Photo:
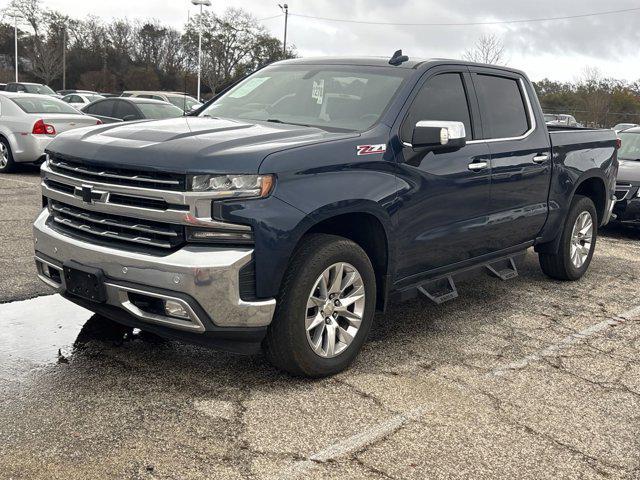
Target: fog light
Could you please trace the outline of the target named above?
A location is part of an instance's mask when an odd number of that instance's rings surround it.
[[[164,303],[164,309],[167,316],[184,319],[190,319],[190,316],[188,312],[182,304],[176,301],[170,300],[166,300]]]

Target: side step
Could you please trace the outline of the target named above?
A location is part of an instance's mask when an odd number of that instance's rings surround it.
[[[471,269],[458,272],[450,275],[425,282],[417,287],[418,292],[419,292],[438,305],[458,297],[458,292],[454,280],[453,275],[460,274],[483,267],[490,275],[504,281],[518,277],[518,272],[516,264],[516,256],[510,256],[482,264],[477,265]]]
[[[448,275],[448,277],[443,278],[422,284],[418,287],[418,291],[437,304],[441,304],[447,301],[452,300],[458,297],[458,292],[452,277]]]
[[[510,257],[508,258],[502,259],[486,264],[486,267],[489,272],[489,274],[500,279],[504,281],[517,277],[518,273],[514,257]]]

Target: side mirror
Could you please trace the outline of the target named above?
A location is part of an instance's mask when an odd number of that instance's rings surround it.
[[[131,121],[134,121],[138,119],[135,115],[127,115],[121,120],[125,122]]]
[[[462,122],[448,121],[419,121],[414,128],[412,139],[412,146],[415,148],[430,148],[434,150],[449,149],[453,150],[463,148],[466,144],[466,133],[464,124]]]

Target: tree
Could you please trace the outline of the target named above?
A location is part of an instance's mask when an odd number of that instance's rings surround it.
[[[61,27],[65,22],[65,17],[57,13],[42,8],[40,0],[12,0],[10,8],[20,13],[24,19],[34,32],[26,41],[25,56],[30,62],[32,66],[32,74],[46,84],[59,77],[62,72],[62,42]]]
[[[494,34],[484,34],[479,38],[471,49],[467,49],[463,54],[463,58],[468,61],[480,63],[500,65],[506,65],[505,52],[505,47],[502,39]]]
[[[189,58],[189,65],[195,68],[197,61],[198,32],[201,20],[203,31],[202,66],[202,77],[205,84],[214,92],[230,83],[241,74],[285,57],[282,53],[282,45],[280,41],[269,35],[253,16],[239,9],[229,8],[221,18],[212,13],[206,12],[201,16],[194,17],[187,26],[183,39],[183,43]],[[294,56],[293,51],[289,51],[287,56]]]

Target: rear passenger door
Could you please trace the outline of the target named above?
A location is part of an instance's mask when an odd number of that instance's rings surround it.
[[[471,259],[490,252],[492,248],[485,239],[490,198],[490,179],[491,169],[488,148],[483,141],[473,141],[482,137],[472,84],[466,67],[447,66],[430,70],[409,101],[408,110],[400,115],[402,120],[398,134],[403,145],[398,161],[398,178],[401,190],[400,198],[401,206],[399,227],[398,264],[397,276],[405,281],[418,280],[421,274]],[[465,125],[468,145],[456,150],[433,150],[422,148],[413,148],[411,144],[413,129],[418,121],[459,121]],[[478,164],[483,168],[471,169],[469,164]]]
[[[535,239],[541,230],[547,218],[549,189],[552,163],[549,139],[540,110],[537,106],[535,94],[530,87],[530,83],[515,73],[495,69],[470,67],[470,69],[478,100],[483,131],[483,139],[490,151],[492,164],[490,214],[492,241],[498,251],[518,246]]]
[[[115,101],[110,99],[106,100],[101,100],[84,107],[83,112],[99,119],[104,123],[114,123],[120,120],[114,117],[114,111]]]

